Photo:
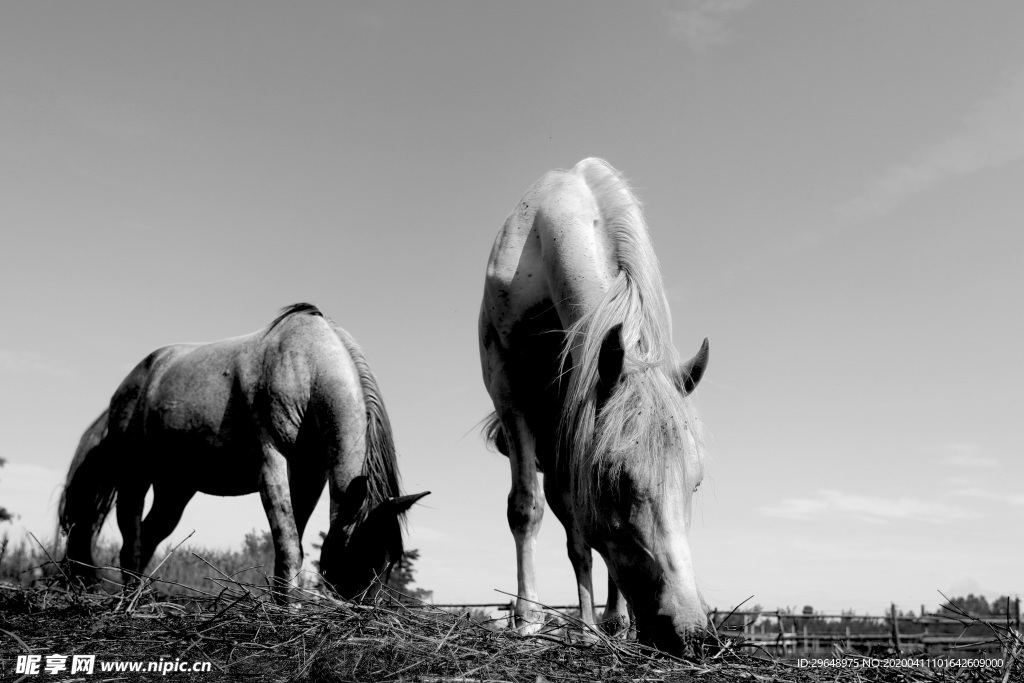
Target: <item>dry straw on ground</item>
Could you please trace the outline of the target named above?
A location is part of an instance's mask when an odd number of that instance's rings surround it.
[[[866,659],[847,654],[848,668],[812,669],[773,659],[743,641],[720,637],[713,628],[692,659],[675,658],[586,628],[567,615],[556,615],[549,629],[529,638],[425,604],[410,604],[401,596],[386,590],[366,604],[341,602],[319,591],[300,591],[294,606],[280,607],[267,599],[266,588],[236,581],[211,567],[211,574],[222,590],[185,601],[170,602],[157,591],[160,580],[142,576],[132,588],[113,593],[97,593],[71,587],[62,578],[28,588],[5,587],[0,592],[0,679],[17,680],[13,665],[18,654],[93,654],[103,661],[211,661],[213,673],[173,672],[162,678],[179,681],[241,680],[263,682],[419,681],[426,683],[607,681],[624,683],[690,681],[894,681],[1024,681],[1024,667],[1014,659],[1024,655],[1021,634],[1008,628],[991,627],[992,637],[1001,644],[1006,662],[1002,668],[867,668]],[[97,674],[75,678],[41,674],[28,679],[96,681],[151,680],[159,674]]]

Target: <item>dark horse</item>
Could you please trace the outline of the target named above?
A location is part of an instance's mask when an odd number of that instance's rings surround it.
[[[152,352],[128,374],[111,399],[110,406],[84,433],[71,465],[59,506],[59,524],[68,534],[67,557],[85,576],[92,576],[92,544],[116,498],[118,523],[122,536],[121,567],[135,573],[145,569],[159,544],[172,533],[189,501],[198,492],[225,497],[259,492],[270,524],[275,549],[274,594],[285,600],[302,567],[302,534],[326,482],[331,495],[330,527],[321,552],[321,570],[325,579],[345,598],[361,594],[403,553],[402,525],[407,510],[426,493],[402,496],[391,426],[375,379],[354,339],[309,303],[287,307],[268,327],[252,334],[210,343],[176,344]],[[153,486],[153,506],[143,521],[144,495]]]

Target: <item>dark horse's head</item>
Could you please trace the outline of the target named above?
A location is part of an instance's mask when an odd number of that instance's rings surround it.
[[[357,476],[348,486],[336,511],[332,513],[331,527],[322,545],[320,565],[321,573],[327,585],[345,599],[354,599],[366,594],[375,594],[381,584],[386,582],[392,566],[401,560],[404,551],[403,540],[404,516],[411,506],[430,492],[393,497],[374,505],[369,502],[367,476]]]

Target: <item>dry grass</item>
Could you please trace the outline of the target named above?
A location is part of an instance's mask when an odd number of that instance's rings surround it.
[[[213,662],[213,673],[169,673],[166,678],[179,681],[244,680],[264,682],[421,681],[425,683],[607,681],[623,683],[689,681],[894,681],[1024,681],[1024,667],[1012,659],[1023,655],[1021,634],[1009,628],[990,627],[991,636],[1001,644],[1007,664],[1002,668],[877,668],[811,669],[772,659],[741,641],[722,638],[712,629],[691,658],[674,658],[625,640],[586,630],[576,619],[558,614],[544,632],[528,637],[425,604],[406,604],[393,592],[384,592],[369,604],[346,603],[314,590],[301,591],[293,607],[273,605],[260,586],[238,581],[210,566],[211,579],[220,590],[173,602],[156,590],[163,580],[146,576],[117,594],[95,593],[69,586],[61,577],[30,587],[0,588],[0,679],[13,680],[16,654],[95,654],[100,661],[155,661],[161,658]],[[157,675],[111,678],[95,675],[77,680],[150,680]],[[852,668],[869,660],[841,653]],[[60,676],[40,675],[46,680],[60,680]]]

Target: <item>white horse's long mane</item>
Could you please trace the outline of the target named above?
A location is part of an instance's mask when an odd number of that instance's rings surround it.
[[[562,367],[572,366],[559,432],[559,470],[569,475],[577,510],[597,513],[601,486],[615,482],[623,471],[629,471],[632,481],[656,492],[663,486],[687,486],[685,459],[699,457],[703,442],[700,423],[690,401],[678,389],[676,380],[679,358],[672,341],[671,319],[658,261],[652,247],[640,203],[618,171],[601,159],[587,158],[572,170],[583,178],[596,199],[606,231],[616,251],[619,271],[602,301],[568,329],[561,359]],[[620,323],[624,354],[623,373],[598,415],[598,363],[603,341],[611,329]]]

